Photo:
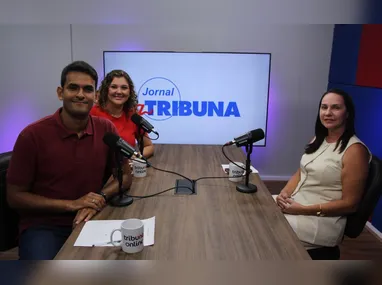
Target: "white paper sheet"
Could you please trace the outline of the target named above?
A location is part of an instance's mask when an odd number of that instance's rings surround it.
[[[223,171],[225,172],[225,169],[229,169],[229,164],[222,164]],[[250,168],[252,171],[252,173],[258,173],[258,170],[256,169],[251,165]]]
[[[115,229],[120,229],[121,223],[125,220],[95,220],[86,222],[79,235],[74,245],[75,246],[89,247],[98,246],[113,246],[110,242],[110,236],[111,232]],[[149,246],[154,244],[155,224],[155,216],[141,221],[144,223],[144,246]],[[113,240],[117,241],[121,241],[121,233],[117,231],[114,233]]]

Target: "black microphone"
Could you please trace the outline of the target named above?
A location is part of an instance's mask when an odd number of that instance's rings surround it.
[[[232,141],[226,143],[225,145],[229,145],[236,144],[237,147],[239,147],[250,144],[254,144],[253,143],[261,140],[264,139],[265,135],[263,130],[259,128],[251,131],[245,134],[233,139]]]
[[[142,128],[145,132],[150,133],[152,132],[159,136],[158,131],[157,133],[154,129],[154,126],[152,125],[146,120],[143,117],[136,113],[135,113],[131,116],[131,120],[138,126],[142,127]]]
[[[117,174],[116,176],[118,180],[119,190],[119,195],[114,197],[110,200],[110,204],[117,207],[121,207],[130,205],[133,201],[132,197],[124,195],[125,190],[123,187],[123,170],[121,158],[120,154],[122,153],[124,157],[130,158],[134,155],[138,156],[139,155],[132,146],[118,136],[114,133],[108,132],[103,136],[103,142],[112,149],[115,150],[116,163],[117,167]]]
[[[139,153],[129,144],[124,140],[114,133],[109,132],[104,135],[103,140],[106,145],[113,149],[118,148],[123,155],[128,158],[130,158],[134,155],[138,158],[142,159],[146,161],[146,158],[144,157]]]

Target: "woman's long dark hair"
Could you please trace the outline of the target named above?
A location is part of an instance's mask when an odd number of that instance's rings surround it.
[[[121,70],[114,70],[110,72],[106,75],[106,76],[101,83],[101,85],[99,91],[99,100],[98,98],[99,106],[103,109],[105,109],[107,100],[108,100],[108,96],[109,88],[114,78],[118,77],[116,78],[124,77],[129,85],[130,93],[129,99],[125,102],[124,106],[124,110],[128,112],[131,108],[135,108],[138,102],[134,84],[132,80],[128,74],[125,71]]]
[[[344,91],[340,89],[330,89],[322,95],[319,105],[318,113],[315,125],[315,140],[311,143],[306,146],[305,151],[306,154],[310,154],[315,152],[321,145],[325,139],[328,135],[328,129],[321,123],[320,116],[320,110],[323,97],[329,93],[334,93],[338,95],[342,96],[346,109],[348,115],[346,120],[345,129],[344,133],[341,136],[337,142],[336,146],[334,150],[336,150],[340,144],[339,153],[342,153],[345,149],[351,137],[356,134],[355,129],[355,110],[353,102],[350,96]]]

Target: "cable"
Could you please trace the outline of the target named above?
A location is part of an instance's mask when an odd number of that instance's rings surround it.
[[[148,137],[152,140],[158,140],[159,138],[159,133],[156,133],[157,137],[156,138],[152,138]]]
[[[185,188],[190,190],[191,191],[190,195],[194,193],[193,189],[192,189],[189,187],[179,186],[181,187],[172,187],[162,191],[152,194],[144,196],[137,196],[125,194],[124,195],[132,198],[136,198],[141,199],[153,197],[164,193],[177,188]],[[230,177],[202,177],[195,180],[192,180],[194,186],[195,186],[197,181],[204,179],[213,179],[222,178],[226,179]],[[244,177],[244,176],[245,175],[241,176]]]
[[[195,185],[197,181],[205,179],[227,179],[232,177],[227,176],[223,177],[219,176],[220,177],[209,177],[205,176],[207,177],[201,177],[195,180],[193,180]],[[244,177],[245,177],[244,173],[243,175],[235,177],[235,178]]]
[[[137,198],[143,199],[144,198],[154,197],[155,196],[169,191],[177,188],[186,188],[190,190],[191,191],[190,195],[191,194],[193,193],[193,189],[192,189],[189,187],[185,187],[179,186],[181,187],[172,187],[168,189],[149,195],[143,196],[136,196],[125,194],[123,194],[129,197],[136,198]]]
[[[209,176],[211,177],[205,176],[207,177],[201,177],[195,180],[192,180],[188,178],[187,177],[175,172],[161,169],[155,167],[150,164],[154,169],[165,172],[178,175],[184,178],[192,183],[193,187],[195,187],[197,181],[205,179],[224,179],[231,178],[228,176],[224,177],[220,176],[219,177]],[[164,193],[177,188],[185,188],[190,190],[191,191],[190,195],[194,193],[194,189],[189,188],[191,187],[179,186],[175,186],[177,187],[172,187],[162,191],[152,194],[143,196],[139,196],[124,194],[124,195],[132,198],[136,198],[141,199],[153,197]],[[244,175],[240,176],[242,177],[246,176]]]
[[[189,178],[183,175],[176,172],[171,171],[167,170],[164,170],[156,167],[151,164],[151,167],[154,169],[164,172],[177,175],[191,182],[192,184],[193,182],[194,181]]]
[[[154,169],[164,172],[177,175],[189,181],[193,186],[192,193],[196,192],[194,190],[194,181],[191,179],[183,175],[176,172],[162,169],[158,168],[154,166],[146,160],[147,165],[151,166]],[[137,161],[136,159],[132,159],[132,160]],[[188,188],[190,187],[185,187]],[[140,162],[139,160],[138,162]]]
[[[224,149],[227,145],[226,144],[222,146],[222,152],[226,159],[228,160],[235,165],[241,169],[246,170],[246,168],[245,168],[241,166],[240,166],[230,159],[226,154],[224,150]],[[252,170],[249,171],[252,172]]]
[[[246,170],[247,169],[237,164],[228,157],[225,152],[224,149],[227,145],[225,143],[222,147],[222,152],[226,159],[241,169],[243,169],[245,172]],[[220,177],[216,177],[210,176],[212,177],[205,176],[207,177],[201,177],[195,180],[193,180],[195,186],[197,181],[204,179],[220,179],[225,178],[223,179],[231,178],[228,176],[224,177],[218,176]],[[245,177],[245,174],[243,173],[240,177]],[[250,170],[250,174],[252,172],[251,168]],[[237,178],[239,177],[234,177]]]
[[[207,177],[201,177],[195,180],[193,180],[194,182],[194,187],[196,186],[196,182],[200,180],[207,179],[226,179],[229,178],[227,179],[231,178],[229,176],[221,177],[222,176],[216,177],[212,177],[214,176],[209,177],[205,176]],[[245,174],[242,175],[237,177],[234,178],[245,177]]]
[[[164,193],[173,189],[180,188],[185,188],[190,189],[192,193],[191,194],[195,193],[195,186],[197,181],[204,179],[223,179],[231,178],[228,176],[224,177],[218,176],[220,177],[211,176],[201,177],[197,179],[193,180],[183,175],[176,172],[162,169],[158,168],[154,166],[146,160],[147,165],[152,167],[154,169],[164,172],[177,175],[191,182],[193,189],[192,189],[188,187],[173,187],[157,193],[155,194],[150,195],[146,196],[132,196],[128,195],[131,197],[140,198],[144,198],[151,197]],[[241,169],[246,170],[245,168],[240,166],[230,159],[226,154],[224,150],[224,147],[228,145],[223,145],[222,148],[222,152],[226,159]],[[245,177],[245,174],[244,174],[239,177]],[[141,162],[135,159],[132,159],[132,160]],[[250,170],[251,174],[252,170]]]

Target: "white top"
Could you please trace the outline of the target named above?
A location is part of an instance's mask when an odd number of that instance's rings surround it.
[[[359,140],[355,135],[350,139],[345,150],[339,154],[340,144],[335,152],[334,150],[336,143],[328,143],[324,141],[317,151],[311,154],[304,154],[301,159],[300,163],[301,173],[301,178],[291,197],[297,202],[303,205],[309,205],[322,204],[334,200],[338,200],[342,198],[342,187],[341,174],[343,166],[342,160],[345,152],[352,145],[356,143],[360,143],[368,149],[370,156],[369,163],[372,159],[371,153],[364,143]],[[299,238],[307,249],[315,248],[323,246],[333,247],[339,244],[342,240],[346,224],[346,216],[329,217],[325,217],[285,214],[285,216]]]

